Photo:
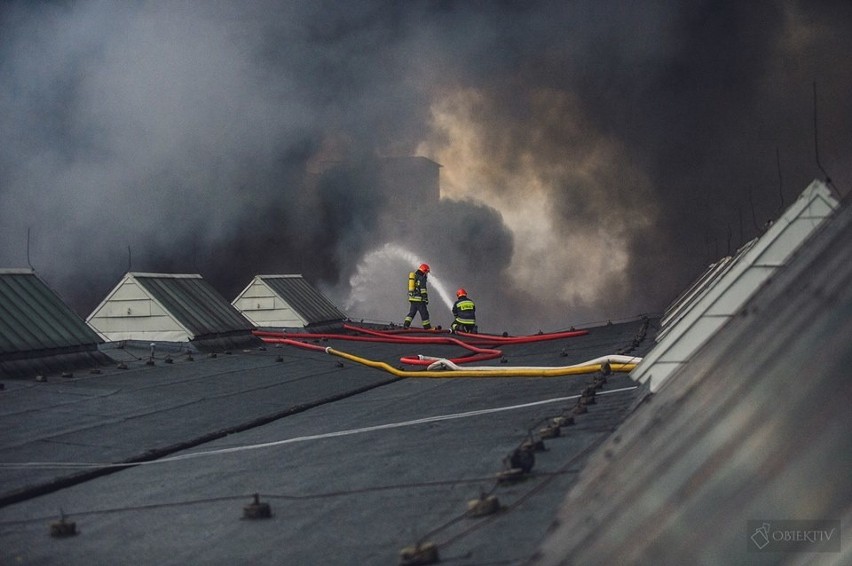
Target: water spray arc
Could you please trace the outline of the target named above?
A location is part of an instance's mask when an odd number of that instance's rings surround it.
[[[405,263],[408,269],[415,270],[419,264],[425,262],[429,264],[428,260],[397,244],[389,242],[366,254],[358,264],[355,273],[350,279],[350,295],[344,307],[348,309],[370,290],[376,280],[376,274],[384,267],[395,262]],[[429,285],[438,295],[448,310],[452,309],[453,301],[442,282],[434,273],[430,273],[428,279]],[[400,274],[401,279],[400,288],[404,289],[405,278],[407,273]]]

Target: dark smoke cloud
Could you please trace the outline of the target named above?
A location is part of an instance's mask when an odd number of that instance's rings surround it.
[[[350,299],[350,279],[369,254],[391,241],[420,255],[451,290],[464,284],[478,300],[489,329],[522,332],[659,311],[710,262],[751,238],[814,178],[822,178],[814,153],[813,82],[818,86],[820,161],[844,195],[852,179],[852,133],[848,100],[852,87],[852,9],[848,2],[498,2],[91,2],[3,2],[0,13],[0,267],[26,266],[26,228],[31,228],[30,259],[41,275],[84,317],[126,271],[200,272],[230,300],[256,273],[303,273],[341,303]],[[442,164],[442,201],[400,216],[377,187],[372,158],[420,153]],[[399,320],[407,308],[401,293],[407,265],[374,273],[373,295],[356,300],[358,317]],[[434,304],[437,322],[450,321],[442,306]],[[357,165],[336,170],[326,164],[339,161]]]

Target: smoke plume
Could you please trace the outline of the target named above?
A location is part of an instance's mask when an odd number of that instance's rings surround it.
[[[12,0],[0,5],[0,267],[32,266],[82,316],[87,316],[126,271],[200,273],[230,301],[257,273],[301,273],[357,318],[400,321],[407,311],[404,286],[410,263],[376,252],[396,245],[432,265],[434,276],[451,289],[464,285],[476,301],[483,330],[520,333],[659,312],[709,264],[755,236],[814,179],[829,176],[841,197],[852,183],[852,65],[852,6],[845,1],[665,2],[633,4],[612,1],[546,2],[296,2],[36,1]],[[373,165],[379,157],[421,155],[441,164],[441,199],[420,203],[410,195],[382,193]],[[447,325],[450,313],[433,300],[433,322]]]

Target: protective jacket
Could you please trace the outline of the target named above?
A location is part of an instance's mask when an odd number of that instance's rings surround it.
[[[421,302],[428,303],[427,276],[423,271],[418,270],[409,273],[408,296],[410,302]]]
[[[466,330],[471,330],[476,326],[475,303],[464,294],[453,304],[452,311],[455,318],[452,329],[462,328]]]

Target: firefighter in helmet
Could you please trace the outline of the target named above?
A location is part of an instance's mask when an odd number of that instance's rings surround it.
[[[453,333],[462,332],[477,332],[475,309],[475,304],[468,296],[467,291],[463,288],[459,288],[456,293],[457,299],[452,308],[454,319],[451,325],[451,330]]]
[[[404,321],[404,328],[409,328],[416,314],[420,313],[423,329],[431,329],[431,324],[428,309],[427,275],[430,271],[429,265],[423,262],[416,271],[409,273],[408,286],[408,298],[410,306],[409,312]]]

